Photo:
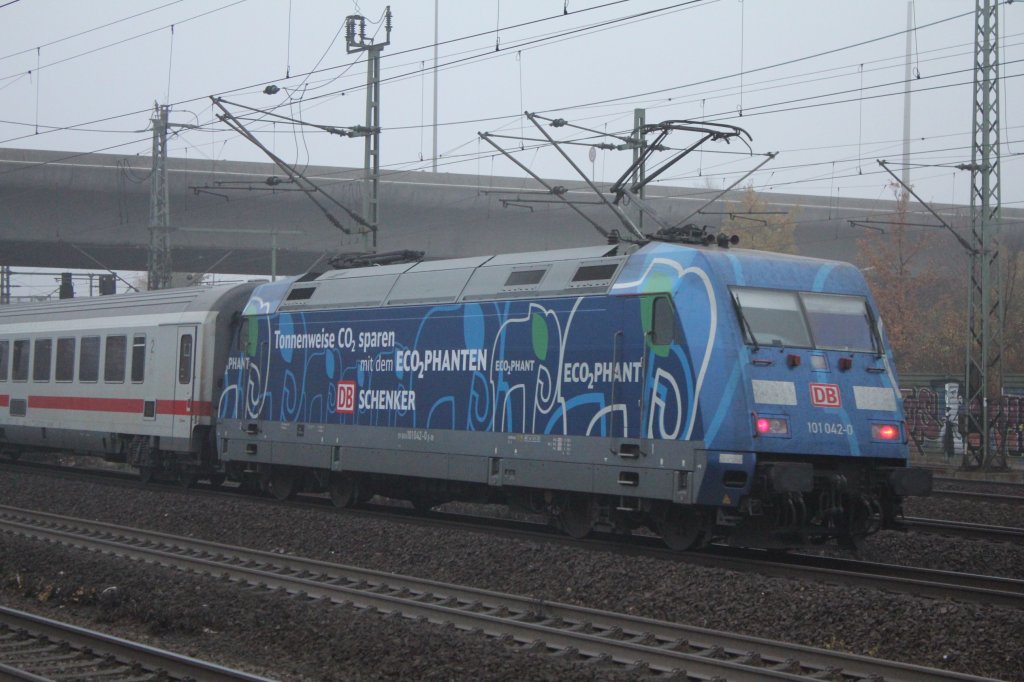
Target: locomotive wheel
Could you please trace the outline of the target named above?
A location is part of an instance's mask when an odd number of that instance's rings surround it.
[[[275,498],[282,501],[290,499],[294,497],[298,491],[298,488],[295,476],[289,471],[279,468],[275,468],[271,473],[267,482],[267,491]]]
[[[347,475],[332,475],[330,482],[329,491],[332,502],[336,507],[343,508],[352,506],[356,503],[358,496],[358,487],[356,479]]]
[[[657,531],[666,545],[672,550],[683,551],[699,546],[704,534],[704,525],[700,514],[692,509],[672,505],[656,518]]]
[[[562,531],[574,539],[582,539],[590,533],[593,525],[593,517],[591,500],[587,496],[570,494],[566,500],[558,516],[558,524]]]
[[[198,476],[192,472],[180,471],[178,474],[177,483],[184,489],[189,489],[195,486],[198,480]]]
[[[218,488],[222,486],[226,479],[226,476],[223,474],[216,474],[209,477],[209,482],[212,488]]]
[[[139,477],[141,482],[145,485],[149,485],[153,480],[154,475],[154,471],[153,467],[145,466],[139,468]]]

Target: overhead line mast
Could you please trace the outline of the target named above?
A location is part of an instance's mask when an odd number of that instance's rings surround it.
[[[364,237],[369,243],[364,245],[368,250],[377,248],[377,229],[379,225],[380,129],[380,54],[384,47],[390,44],[390,34],[392,26],[392,15],[389,5],[385,10],[385,38],[383,42],[375,43],[373,38],[366,35],[366,18],[359,15],[346,16],[346,47],[349,54],[361,51],[367,52],[367,74],[366,129],[364,161],[365,182],[363,214],[370,227],[369,232],[364,232]]]
[[[151,120],[153,127],[152,169],[150,180],[150,216],[149,223],[150,241],[148,257],[147,289],[152,290],[170,288],[172,272],[170,238],[169,193],[167,175],[167,140],[169,107],[165,105],[158,105]]]
[[[996,437],[998,418],[990,412],[989,397],[999,398],[1002,388],[1002,371],[1004,307],[1002,302],[998,235],[1000,223],[998,18],[998,0],[976,0],[975,70],[974,83],[972,159],[971,165],[960,167],[971,171],[971,239],[973,247],[968,284],[968,332],[965,377],[967,433],[979,445],[973,454],[965,447],[964,467],[1005,468],[1005,440]],[[977,412],[970,408],[973,404],[978,406]]]

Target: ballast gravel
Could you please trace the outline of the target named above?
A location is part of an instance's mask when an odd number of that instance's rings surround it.
[[[1024,611],[888,593],[879,590],[709,569],[683,563],[492,536],[467,530],[426,528],[401,522],[267,504],[242,497],[209,497],[158,488],[134,488],[64,479],[7,469],[0,478],[0,503],[461,584],[918,664],[1008,680],[1024,680]],[[479,635],[284,596],[276,592],[245,590],[219,580],[63,548],[2,534],[0,538],[0,600],[6,605],[89,626],[281,680],[389,679],[484,680],[634,679],[630,672],[594,667],[510,648]],[[867,560],[1024,578],[1024,547],[1006,543],[979,542],[925,535],[884,532],[870,539],[862,555]],[[929,498],[911,503],[908,515],[958,518],[954,505],[976,514],[976,504]],[[992,514],[1019,515],[1019,511],[997,509]]]

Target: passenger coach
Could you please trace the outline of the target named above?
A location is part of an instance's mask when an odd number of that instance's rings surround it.
[[[64,450],[101,456],[113,461],[127,461],[138,467],[144,478],[160,473],[189,483],[198,476],[217,478],[220,470],[212,438],[215,418],[213,408],[220,396],[231,328],[254,285],[248,284],[203,288],[189,288],[42,303],[0,306],[0,449],[15,454],[27,449]]]

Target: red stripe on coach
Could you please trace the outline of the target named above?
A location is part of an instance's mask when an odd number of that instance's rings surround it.
[[[108,398],[53,396],[28,396],[28,408],[116,413],[143,414],[145,400],[133,398]],[[168,400],[157,400],[156,405],[156,414],[188,416],[212,416],[212,403],[208,401]],[[9,396],[0,396],[0,406],[6,406],[9,401]]]
[[[212,416],[212,403],[208,401],[168,400],[157,400],[157,414],[208,416]]]
[[[28,408],[82,411],[90,411],[128,413],[143,413],[143,400],[139,399],[80,397],[54,396],[28,396]]]

